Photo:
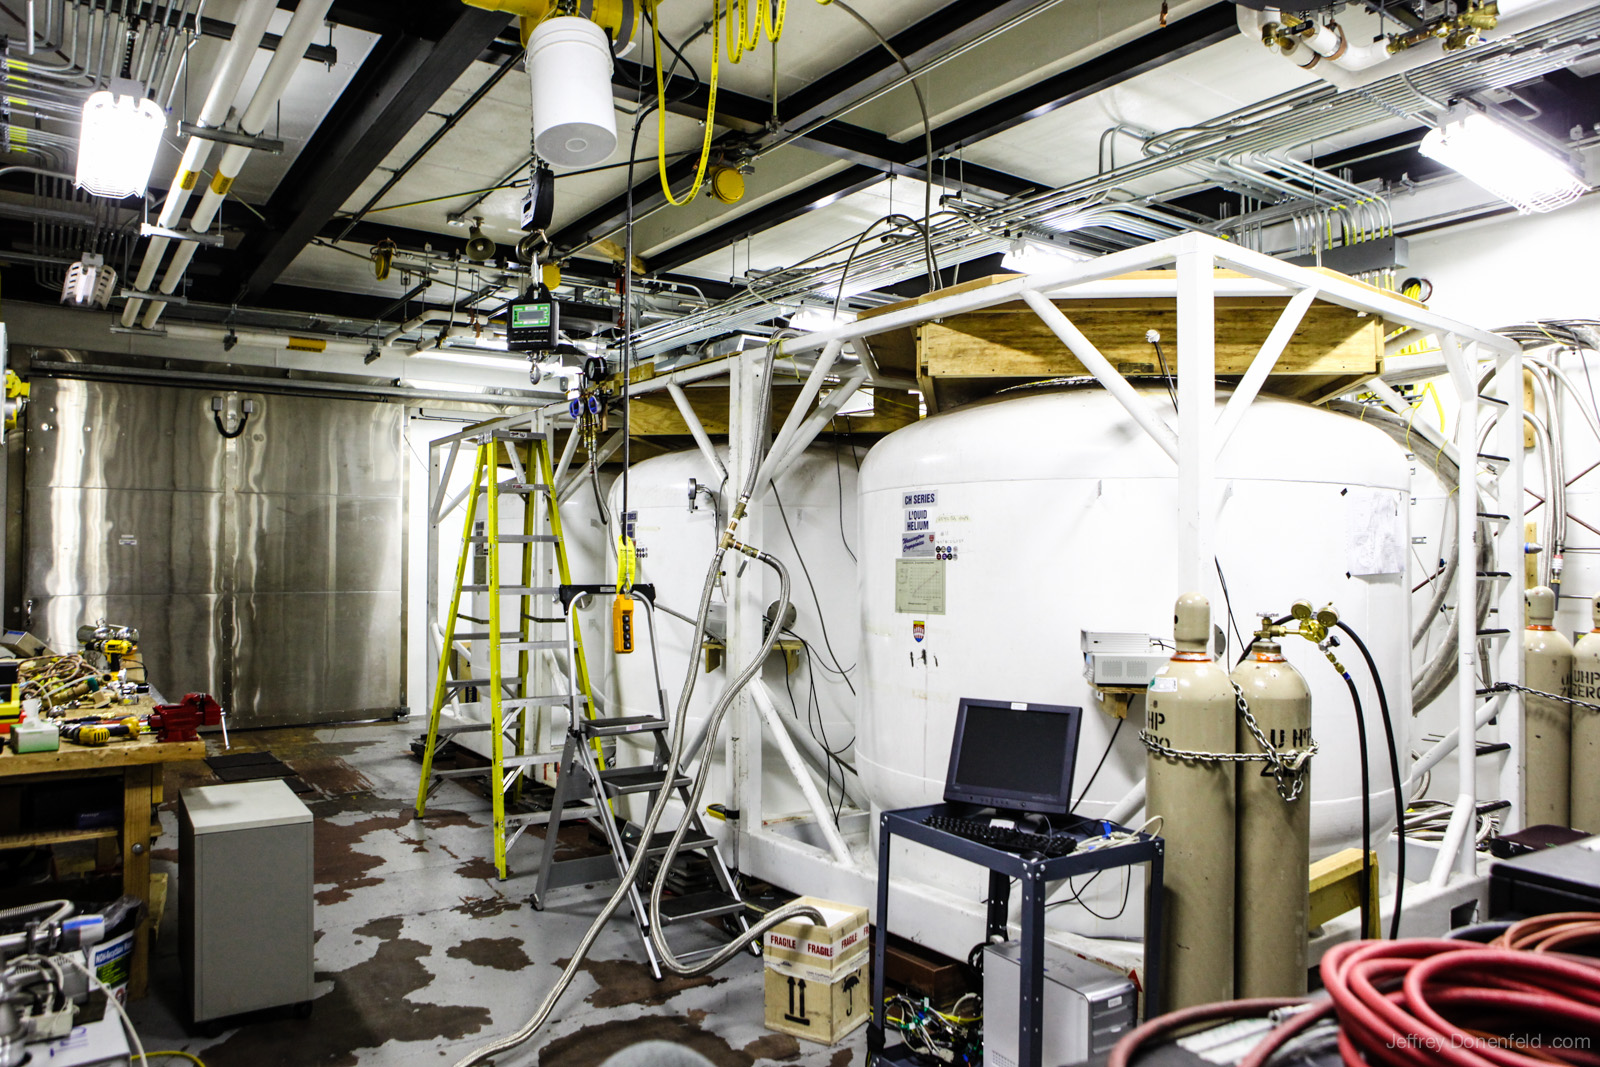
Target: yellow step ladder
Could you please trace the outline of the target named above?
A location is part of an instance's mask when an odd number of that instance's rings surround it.
[[[416,810],[418,818],[425,817],[427,801],[445,779],[486,776],[493,810],[494,862],[499,879],[507,878],[507,852],[526,828],[549,822],[549,812],[506,815],[507,800],[520,801],[523,780],[539,768],[560,763],[562,751],[530,751],[529,716],[559,708],[581,709],[592,720],[595,707],[581,631],[559,606],[559,589],[572,581],[563,535],[548,437],[527,431],[494,431],[476,439],[476,459],[472,484],[467,491],[465,523],[424,747]],[[434,765],[440,742],[464,733],[487,731],[490,738],[490,767],[435,770]],[[549,676],[575,679],[578,688],[570,693],[532,693],[536,652],[567,653],[568,640],[559,628],[571,625],[572,661]],[[459,708],[480,702],[480,693],[488,699],[489,721],[440,725],[447,704]],[[457,642],[487,645],[488,675],[470,678],[474,671],[450,669],[463,660]],[[462,613],[463,594],[482,594],[487,603],[487,630],[458,632],[461,619],[484,623]],[[534,560],[541,545],[552,549],[560,585],[536,586]],[[501,532],[501,500],[505,494],[524,499],[519,532]],[[501,584],[501,546],[514,547],[520,558],[519,585]],[[502,598],[515,596],[519,607],[514,627],[504,628]],[[475,556],[482,558],[484,572],[468,582],[468,569]],[[505,653],[516,653],[515,673],[505,673]],[[485,521],[478,523],[479,498],[484,501]]]

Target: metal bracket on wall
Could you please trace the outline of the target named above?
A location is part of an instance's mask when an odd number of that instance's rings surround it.
[[[219,234],[199,234],[188,231],[181,231],[146,223],[140,226],[140,234],[144,237],[160,237],[172,240],[196,243],[210,247],[222,247],[225,239]]]
[[[187,305],[188,301],[186,297],[124,288],[118,292],[121,299],[164,303],[178,305]],[[148,330],[139,330],[140,333],[148,333]]]
[[[284,145],[283,141],[251,136],[239,132],[181,122],[179,129],[185,135],[208,141],[246,147],[275,155],[283,153]]]

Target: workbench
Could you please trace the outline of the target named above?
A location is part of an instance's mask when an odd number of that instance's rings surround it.
[[[63,741],[59,751],[17,755],[6,749],[0,752],[0,786],[106,777],[122,778],[122,816],[120,825],[86,829],[61,829],[0,835],[0,850],[40,847],[79,840],[120,839],[124,893],[150,903],[150,847],[160,830],[154,811],[162,797],[163,764],[204,759],[207,750],[204,741],[160,743],[147,733],[132,741],[115,742],[101,747],[82,747]],[[131,998],[144,995],[148,982],[149,917],[147,913],[136,932],[129,988]]]

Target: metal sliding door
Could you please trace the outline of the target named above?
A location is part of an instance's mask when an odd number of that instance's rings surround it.
[[[402,528],[401,408],[394,405],[293,396],[225,394],[230,413],[251,399],[256,407],[243,434],[227,440],[213,421],[213,391],[173,387],[38,379],[28,414],[25,517],[28,626],[58,648],[72,648],[77,625],[103,617],[138,627],[152,682],[171,698],[202,689],[216,694],[240,727],[326,722],[392,715],[400,703]]]

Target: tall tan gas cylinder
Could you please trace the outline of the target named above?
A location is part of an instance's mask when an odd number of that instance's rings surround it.
[[[1237,807],[1237,882],[1235,980],[1237,998],[1300,996],[1307,992],[1309,910],[1310,823],[1309,766],[1302,774],[1299,792],[1292,801],[1285,798],[1268,762],[1251,762],[1238,764]],[[1233,681],[1239,686],[1261,732],[1276,751],[1287,753],[1304,752],[1311,744],[1312,713],[1309,690],[1301,674],[1285,660],[1278,642],[1258,636],[1243,662],[1232,672]],[[1265,751],[1240,716],[1236,724],[1237,751],[1255,754]]]
[[[1570,826],[1600,835],[1600,712],[1580,707],[1571,707]],[[1600,704],[1600,596],[1592,606],[1593,630],[1579,639],[1574,652],[1570,695],[1576,699]]]
[[[1522,769],[1526,800],[1524,825],[1570,825],[1570,788],[1572,715],[1569,705],[1546,698],[1526,696],[1523,759]],[[1574,654],[1570,640],[1554,629],[1555,595],[1549,588],[1541,586],[1528,590],[1525,596],[1527,619],[1524,646],[1525,685],[1549,693],[1568,695]]]
[[[1165,925],[1161,977],[1168,1011],[1233,998],[1234,957],[1236,764],[1205,759],[1203,755],[1235,753],[1235,696],[1225,670],[1214,662],[1208,648],[1211,632],[1209,604],[1199,593],[1180,596],[1175,611],[1175,655],[1151,678],[1146,700],[1147,815],[1163,819],[1159,833],[1165,840]]]

